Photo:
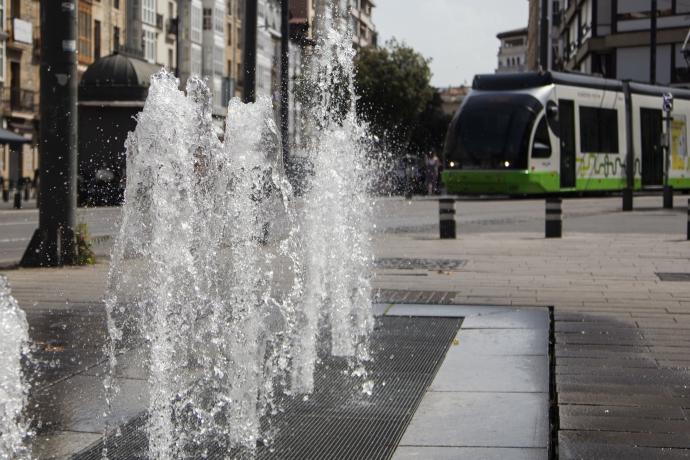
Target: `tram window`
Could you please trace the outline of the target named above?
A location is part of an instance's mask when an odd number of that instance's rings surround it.
[[[584,153],[619,153],[618,128],[618,117],[617,110],[613,109],[603,109],[591,107],[579,107],[580,121],[580,135],[581,151]]]
[[[540,121],[537,127],[532,148],[532,158],[549,158],[551,155],[551,147],[547,125],[545,116]]]

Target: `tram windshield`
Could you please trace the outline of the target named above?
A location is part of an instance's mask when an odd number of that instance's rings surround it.
[[[537,114],[542,110],[543,106],[537,99],[530,95],[524,94],[487,93],[469,96],[450,126],[446,144],[446,160],[454,162],[456,167],[471,169],[527,169],[529,140]]]

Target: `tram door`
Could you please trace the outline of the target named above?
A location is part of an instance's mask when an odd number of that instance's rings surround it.
[[[664,165],[663,150],[661,147],[662,129],[662,110],[641,108],[640,116],[641,122],[641,146],[642,168],[641,175],[643,186],[663,185],[663,175]]]
[[[574,102],[570,100],[559,99],[559,109],[558,113],[559,119],[560,143],[560,188],[572,188],[576,186],[576,156],[575,133],[575,123]]]

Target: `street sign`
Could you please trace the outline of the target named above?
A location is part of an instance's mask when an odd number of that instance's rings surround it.
[[[667,93],[663,94],[663,103],[662,107],[664,112],[668,113],[672,112],[673,108],[673,95],[670,93]]]

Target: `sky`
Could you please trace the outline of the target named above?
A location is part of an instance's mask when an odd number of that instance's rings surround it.
[[[528,26],[528,0],[375,0],[376,6],[373,11],[373,20],[379,34],[379,45],[393,37],[405,43],[426,57],[433,58],[430,66],[433,74],[432,83],[435,87],[456,86],[464,83],[471,84],[474,75],[480,73],[493,73],[497,66],[497,56],[499,41],[495,36],[499,32]]]

